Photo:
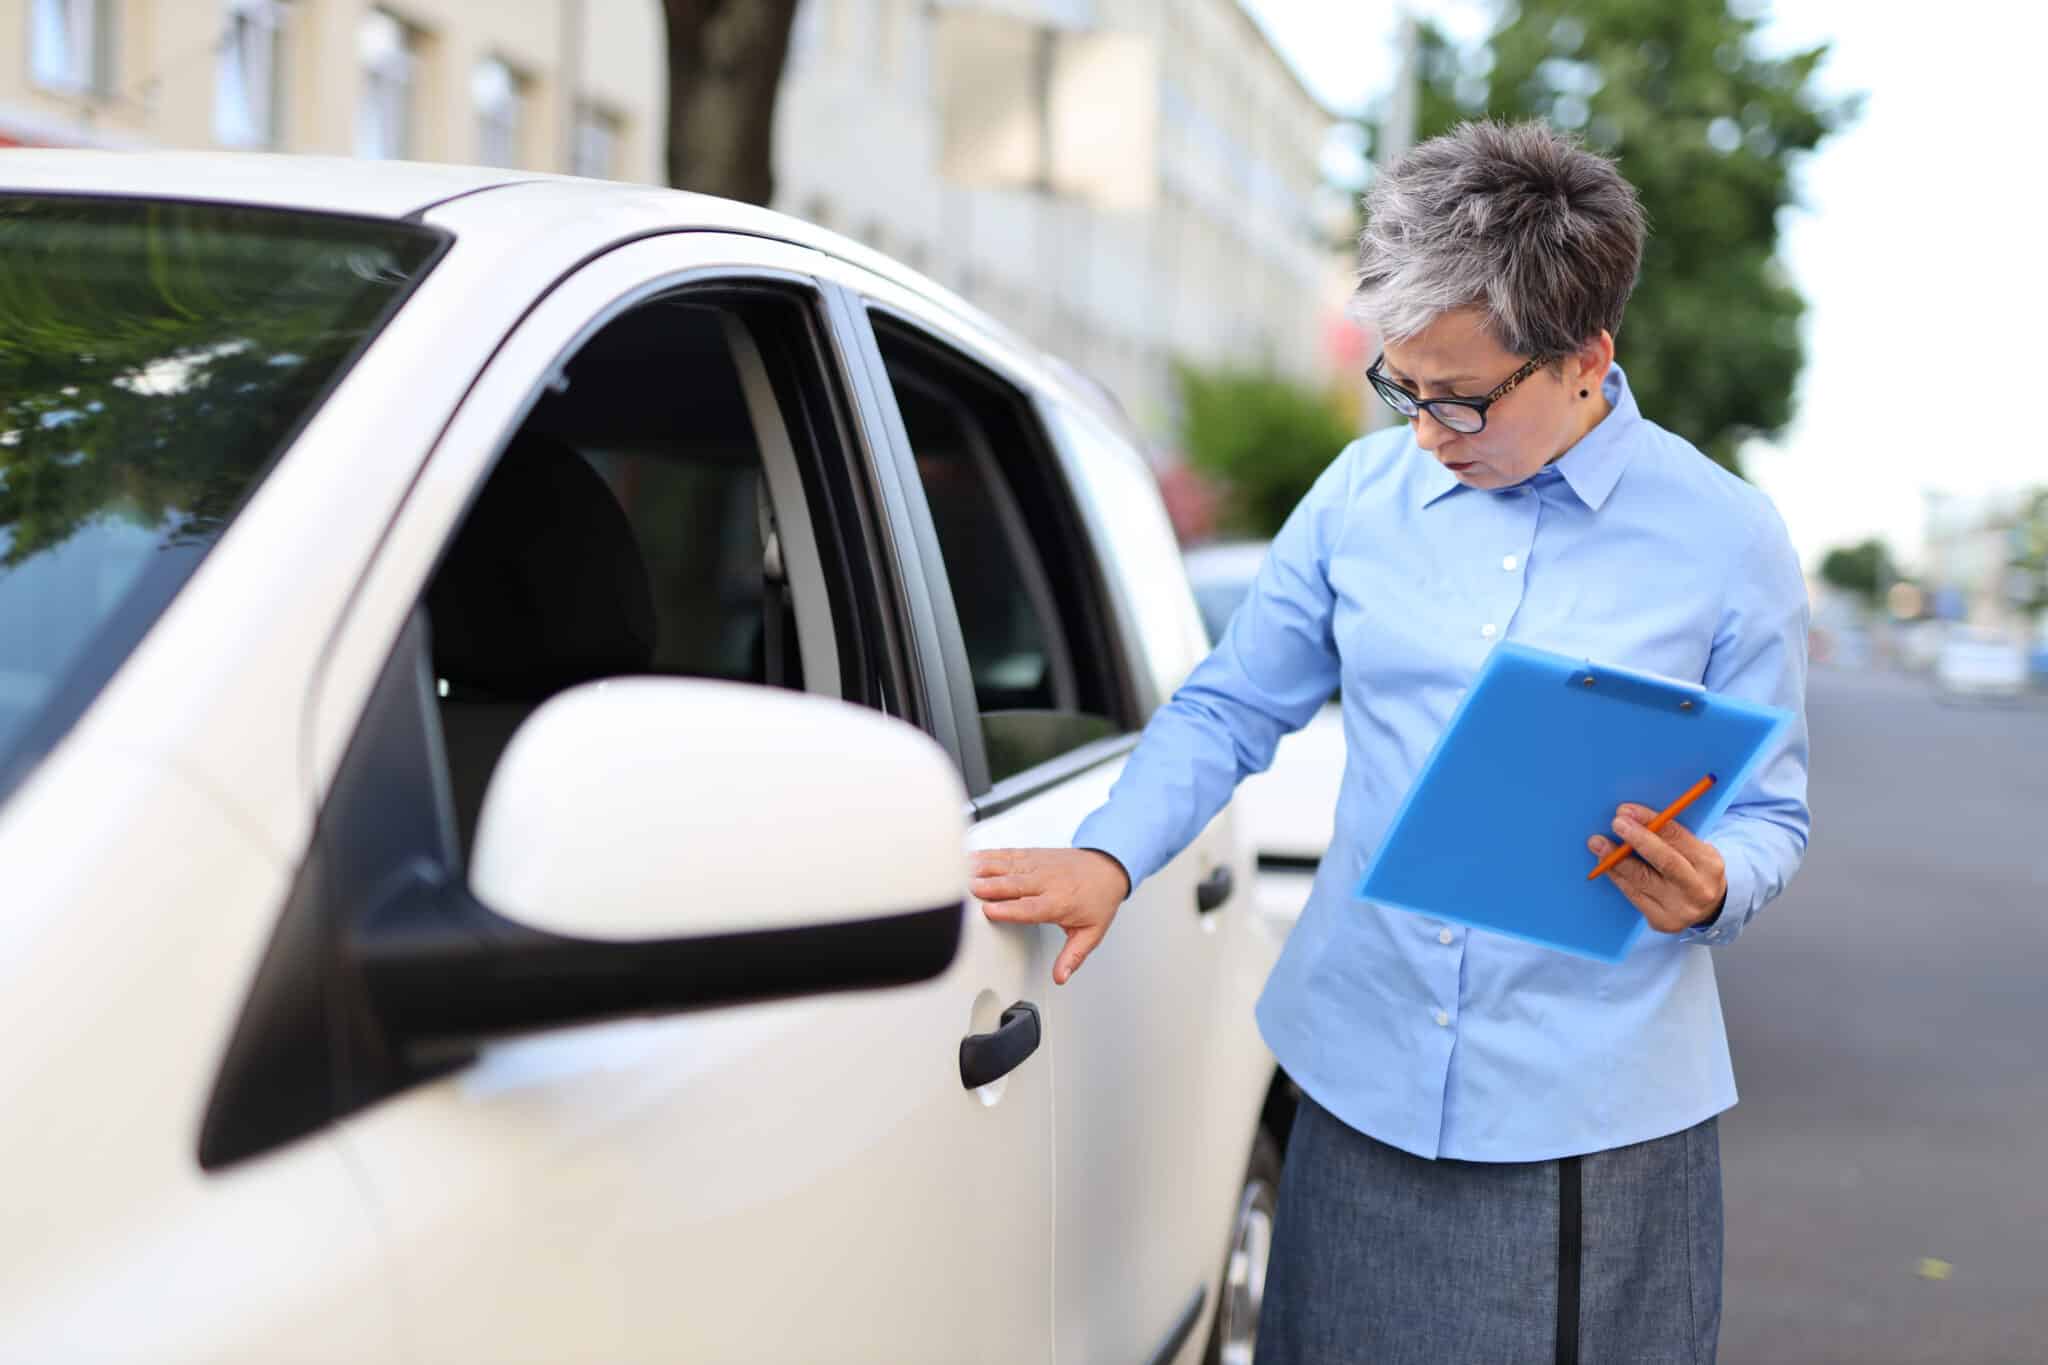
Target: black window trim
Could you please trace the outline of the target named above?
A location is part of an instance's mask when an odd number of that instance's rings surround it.
[[[653,277],[620,294],[585,320],[556,350],[539,379],[508,413],[496,447],[452,525],[459,529],[495,468],[504,448],[532,414],[543,393],[562,382],[564,368],[594,338],[629,312],[669,302],[694,302],[713,307],[731,307],[735,298],[764,294],[800,305],[815,328],[811,349],[819,377],[840,389],[840,402],[826,394],[827,409],[857,408],[859,401],[852,378],[831,345],[832,284],[813,276],[777,267],[721,264],[693,267]],[[865,505],[872,464],[852,429],[852,412],[832,411],[837,429],[830,433],[841,448],[853,494],[851,509],[828,497],[824,506],[810,508],[811,524],[805,527],[823,563],[831,561],[818,541],[818,526],[828,521],[839,544],[853,558],[876,563],[871,512]],[[883,612],[880,620],[863,619],[856,624],[865,633],[879,631],[881,637],[864,642],[878,653],[877,666],[887,678],[901,678],[904,669],[890,661],[901,633]],[[903,720],[910,689],[896,687],[893,696],[857,698]],[[794,453],[807,474],[830,472],[812,467],[819,462],[800,448]],[[585,262],[550,288],[550,295],[602,256]],[[835,613],[831,624],[842,659],[847,651],[837,635],[844,626]],[[446,434],[445,425],[421,466],[432,460]],[[530,320],[531,309],[507,331],[507,340]],[[472,399],[471,389],[451,409],[451,417]],[[859,679],[842,668],[842,690]],[[876,584],[885,601],[896,595],[884,584]],[[745,378],[744,358],[735,351],[734,362]],[[439,556],[428,571],[428,582],[439,568]]]
[[[897,479],[917,491],[901,508],[937,583],[937,597],[916,624],[928,632],[945,666],[942,695],[951,695],[955,730],[951,747],[967,784],[973,818],[979,820],[1009,809],[1135,747],[1147,711],[1136,688],[1117,596],[1111,589],[1095,537],[1076,502],[1064,448],[1046,422],[1036,386],[1008,372],[968,338],[872,296],[848,294],[856,311],[886,428],[890,432]],[[1053,483],[1060,535],[1081,552],[1072,570],[1081,576],[1085,635],[1077,640],[1066,630],[1068,649],[1098,651],[1122,732],[1082,746],[992,784],[980,712],[962,632],[930,513],[919,485],[914,458],[874,332],[873,318],[879,318],[930,354],[935,364],[965,373],[1014,400],[1017,420],[1033,441]]]
[[[872,301],[844,287],[825,285],[845,371],[855,391],[865,438],[861,445],[879,501],[886,557],[894,569],[914,689],[922,704],[921,725],[954,758],[970,794],[986,790],[990,783],[978,712],[970,687],[964,694],[952,680],[969,676],[964,639],[952,606],[935,531],[919,497],[913,501],[916,476],[905,432],[868,314]]]
[[[919,373],[892,381],[892,387],[903,383],[925,400],[946,410],[959,424],[968,447],[967,453],[989,491],[997,520],[1010,544],[1024,581],[1022,585],[1044,629],[1049,680],[1056,709],[1078,710],[1078,687],[1073,652],[1052,586],[1013,490],[1007,482],[979,421],[955,393]]]
[[[672,296],[727,308],[727,323],[746,330],[750,346],[733,352],[744,382],[766,384],[772,393],[749,393],[749,403],[772,400],[803,480],[811,551],[823,572],[840,665],[840,696],[917,724],[922,700],[908,682],[902,647],[901,592],[880,541],[872,463],[861,435],[856,387],[836,343],[828,281],[763,269],[738,274],[720,266],[718,278],[696,282]],[[732,317],[732,305],[762,297],[799,307],[805,316],[800,355],[775,357],[808,368],[808,377],[824,385],[824,393],[784,392],[787,369],[768,364],[767,351],[788,345],[788,335],[762,336],[747,316]],[[838,635],[848,617],[853,617],[857,635],[851,641]],[[821,543],[818,527],[831,527],[832,544]],[[747,349],[761,372],[750,374]],[[828,441],[834,450],[821,458],[818,452]]]
[[[1002,780],[971,800],[973,819],[980,820],[1003,813],[1092,769],[1122,758],[1135,749],[1141,736],[1139,732],[1129,732],[1090,742]]]

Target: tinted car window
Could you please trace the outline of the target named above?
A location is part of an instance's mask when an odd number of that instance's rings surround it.
[[[831,542],[830,519],[785,504],[783,525],[770,490],[770,454],[812,471],[843,460],[826,427],[805,422],[803,354],[776,343],[802,334],[812,306],[810,297],[749,292],[709,303],[658,300],[614,319],[583,345],[512,436],[445,555],[426,593],[439,711],[458,829],[465,848],[472,842],[492,770],[519,727],[547,699],[565,688],[623,674],[693,677],[841,694],[841,677],[806,677],[799,603],[788,566],[798,538]],[[763,366],[775,407],[751,405],[739,357],[742,340]],[[841,637],[828,611],[810,629]],[[823,509],[822,491],[804,501]]]
[[[0,800],[74,722],[214,544],[277,456],[400,300],[430,267],[443,238],[417,226],[232,207],[106,199],[0,196]]]
[[[1122,680],[1116,675],[1103,588],[1049,446],[1019,392],[918,335],[883,320],[876,332],[935,530],[958,617],[980,719],[989,780],[996,783],[1078,748],[1132,729]]]

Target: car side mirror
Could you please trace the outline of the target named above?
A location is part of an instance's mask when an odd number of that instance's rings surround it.
[[[868,709],[776,689],[708,681],[632,678],[579,686],[550,699],[520,727],[495,769],[483,802],[467,886],[439,885],[399,899],[360,930],[355,949],[379,1019],[411,1056],[461,1049],[483,1038],[630,1014],[662,1013],[794,995],[918,982],[944,971],[957,950],[965,904],[967,794],[948,756],[921,731]]]

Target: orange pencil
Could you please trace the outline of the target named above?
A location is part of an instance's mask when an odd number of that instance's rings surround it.
[[[1709,789],[1716,781],[1715,775],[1710,772],[1669,806],[1649,820],[1645,827],[1650,832],[1660,831]],[[1596,879],[1616,866],[1633,851],[1631,845],[1623,843],[1606,854],[1588,875],[1587,880]]]

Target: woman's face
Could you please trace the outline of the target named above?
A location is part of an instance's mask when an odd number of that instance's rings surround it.
[[[1468,486],[1489,489],[1508,487],[1525,480],[1567,450],[1608,412],[1600,387],[1613,354],[1612,339],[1605,331],[1559,364],[1539,367],[1487,409],[1484,431],[1469,434],[1452,431],[1424,410],[1410,421],[1418,444]],[[1392,381],[1421,398],[1481,398],[1510,377],[1530,358],[1503,350],[1484,328],[1484,315],[1474,308],[1445,313],[1416,336],[1386,344],[1380,370]]]

